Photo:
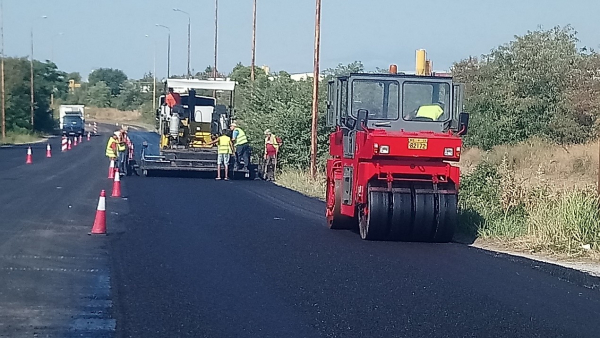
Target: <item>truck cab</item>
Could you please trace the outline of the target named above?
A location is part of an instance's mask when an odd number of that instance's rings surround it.
[[[77,137],[85,135],[85,128],[83,120],[80,116],[74,115],[66,115],[61,119],[62,125],[62,135],[69,137]]]

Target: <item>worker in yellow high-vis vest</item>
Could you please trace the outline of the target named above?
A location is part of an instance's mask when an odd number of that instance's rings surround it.
[[[424,105],[419,108],[417,113],[416,115],[417,119],[419,117],[431,119],[432,121],[436,121],[443,115],[444,111],[442,107],[440,105],[436,104],[431,104],[433,105]]]
[[[244,162],[243,166],[243,170],[248,171],[250,162],[250,146],[247,137],[245,133],[242,129],[238,127],[236,123],[231,123],[230,128],[233,132],[232,137],[232,141],[235,147],[236,157],[239,162],[242,158]]]
[[[225,130],[218,138],[209,143],[209,145],[218,144],[217,165],[217,180],[221,180],[221,165],[224,165],[225,172],[224,177],[225,180],[229,180],[228,175],[228,170],[230,158],[233,153],[233,144],[229,135],[232,133],[228,130]]]
[[[107,157],[111,160],[115,161],[117,158],[117,147],[119,135],[120,133],[117,131],[115,131],[108,140],[106,147],[105,153]]]

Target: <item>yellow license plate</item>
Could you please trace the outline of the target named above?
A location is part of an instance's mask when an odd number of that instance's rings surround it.
[[[409,138],[408,141],[408,149],[419,150],[426,150],[428,145],[428,139],[418,138]]]

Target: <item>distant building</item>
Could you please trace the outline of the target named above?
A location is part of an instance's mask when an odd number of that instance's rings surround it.
[[[309,78],[313,78],[313,74],[312,72],[310,73],[302,73],[290,74],[290,78],[293,80],[297,81],[306,80]],[[319,75],[319,80],[323,80],[325,76],[322,74]]]

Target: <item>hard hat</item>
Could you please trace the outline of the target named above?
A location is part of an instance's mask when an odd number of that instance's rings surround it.
[[[264,132],[265,135],[271,134],[271,133],[270,129],[266,129]]]
[[[115,130],[114,135],[118,137],[118,135],[119,137],[121,133],[120,132],[120,131],[116,131]]]
[[[231,123],[230,126],[233,127],[237,127],[237,124],[235,123]]]

